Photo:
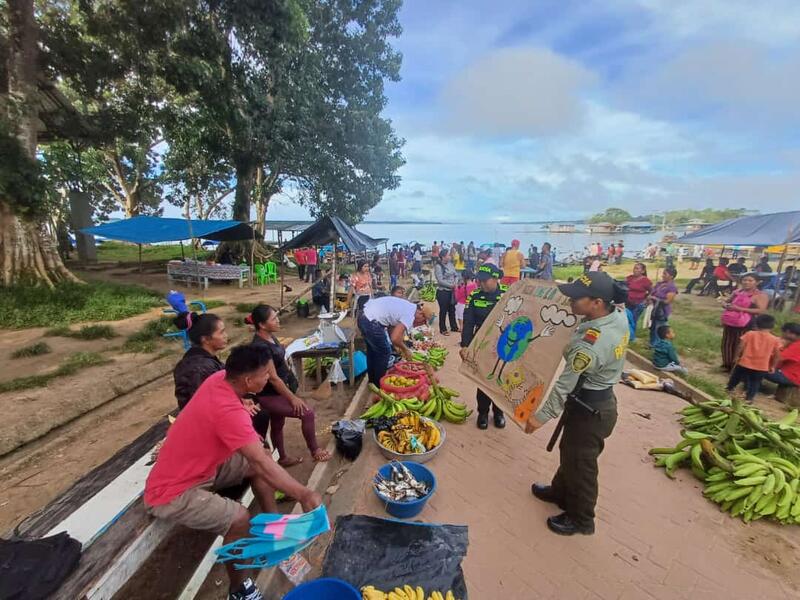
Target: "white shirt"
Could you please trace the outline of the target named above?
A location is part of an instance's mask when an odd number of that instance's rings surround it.
[[[407,330],[412,329],[417,308],[415,304],[404,299],[391,296],[386,296],[369,300],[364,307],[364,315],[368,320],[375,321],[386,327],[392,327],[401,322]]]
[[[422,255],[420,251],[418,250],[414,252],[413,259],[415,261],[421,261],[422,259]]]

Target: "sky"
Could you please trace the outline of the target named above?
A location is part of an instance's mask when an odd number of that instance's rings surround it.
[[[493,0],[406,0],[400,15],[404,33],[393,43],[403,55],[402,82],[387,85],[387,115],[405,142],[401,184],[367,215],[367,220],[521,221],[581,218],[615,205],[637,215],[681,208],[740,207],[767,212],[800,209],[800,0]],[[306,211],[283,197],[270,206],[268,219],[308,218]]]

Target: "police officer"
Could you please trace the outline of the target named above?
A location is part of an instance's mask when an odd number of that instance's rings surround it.
[[[624,363],[629,334],[627,316],[613,305],[625,301],[626,291],[605,272],[589,272],[571,283],[558,286],[560,291],[570,299],[572,313],[584,317],[563,353],[566,365],[549,395],[534,416],[538,427],[563,413],[548,446],[550,451],[563,428],[560,444],[560,465],[550,485],[532,484],[532,494],[540,500],[557,504],[565,512],[547,519],[547,527],[557,534],[594,534],[594,512],[598,491],[598,471],[597,460],[604,447],[604,441],[612,432],[617,419],[616,399],[613,393],[613,385],[619,381]]]
[[[503,277],[503,273],[496,265],[489,263],[484,263],[478,269],[476,276],[480,286],[469,294],[464,311],[460,356],[465,359],[467,348],[475,335],[496,304],[507,287],[499,283],[499,279]],[[483,391],[477,388],[477,401],[478,409],[477,424],[478,428],[484,430],[488,428],[488,416],[490,407],[493,407],[494,425],[498,428],[505,428],[505,418],[502,412]]]

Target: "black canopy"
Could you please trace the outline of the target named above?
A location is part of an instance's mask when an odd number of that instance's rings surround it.
[[[382,242],[360,232],[336,216],[322,217],[280,248],[284,251],[297,248],[312,246],[321,246],[341,242],[350,252],[361,252],[379,246]]]

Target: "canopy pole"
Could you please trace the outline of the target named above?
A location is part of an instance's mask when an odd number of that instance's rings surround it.
[[[250,254],[249,277],[249,285],[251,289],[254,287],[254,255],[256,240],[256,232],[255,228],[252,228],[253,233],[253,237],[251,245]]]
[[[284,303],[284,292],[285,288],[284,283],[285,258],[285,254],[281,251],[279,252],[280,268],[280,287],[281,285],[280,294],[280,303],[282,307]]]
[[[185,256],[184,247],[182,241],[183,240],[179,240],[179,244],[180,244],[182,260],[185,261]]]
[[[331,292],[330,299],[330,304],[329,308],[332,313],[336,305],[336,284],[337,280],[336,273],[336,265],[337,253],[338,237],[333,242],[333,252],[331,276],[330,288]]]

